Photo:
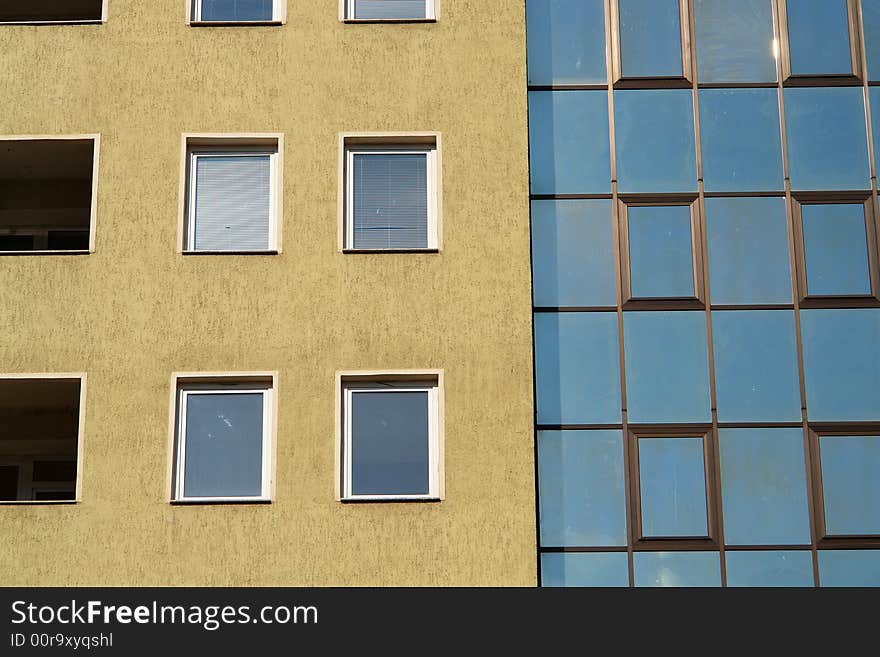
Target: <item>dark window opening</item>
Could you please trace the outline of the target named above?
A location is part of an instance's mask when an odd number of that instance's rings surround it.
[[[0,22],[75,22],[82,21],[97,22],[103,20],[103,0],[4,0],[0,5]]]

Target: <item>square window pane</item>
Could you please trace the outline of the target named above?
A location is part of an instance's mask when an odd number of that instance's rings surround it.
[[[646,538],[669,537],[697,537],[708,536],[708,529],[704,445],[703,437],[678,437],[660,438],[638,438],[638,454],[641,522],[642,536]]]
[[[354,0],[354,18],[364,20],[401,19],[415,19],[426,18],[426,0]]]
[[[194,223],[190,228],[193,232],[192,246],[195,250],[228,251],[265,250],[269,248],[269,230],[271,218],[271,155],[239,155],[195,155],[195,206],[192,215]]]
[[[604,0],[544,0],[540,2],[526,2],[528,57],[528,83],[533,85],[606,83],[606,57]]]
[[[425,391],[354,391],[351,395],[351,494],[356,495],[427,495],[429,491],[429,393]]]
[[[674,423],[711,421],[709,389],[707,333],[705,313],[697,311],[642,311],[624,313],[624,328],[627,396],[630,423]]]
[[[809,544],[811,539],[807,491],[803,430],[798,428],[762,428],[758,429],[719,429],[719,435],[725,539],[728,545],[796,545]]]
[[[820,582],[822,587],[880,587],[880,550],[820,550],[818,554]]]
[[[873,150],[875,158],[880,158],[880,87],[876,86],[872,86],[868,88],[869,99],[871,110],[872,131],[873,141]],[[878,74],[880,78],[880,60],[877,64]]]
[[[206,21],[269,21],[273,19],[273,0],[201,0],[201,20]]]
[[[529,125],[531,193],[536,194],[611,194],[610,151],[607,92],[603,91],[579,91],[529,91]]]
[[[531,220],[534,305],[540,307],[615,306],[617,302],[615,255],[612,204],[611,200],[536,200],[531,202]]]
[[[864,535],[880,535],[880,436],[819,436],[819,447],[822,478],[826,532],[829,536]]]
[[[699,95],[704,182],[706,191],[774,191],[784,189],[777,89],[701,89]]]
[[[839,310],[809,309],[801,311],[808,418],[812,421],[828,422],[843,421],[855,422],[880,420],[880,309],[847,309]]]
[[[263,430],[264,395],[260,393],[190,393],[186,394],[184,485],[184,497],[235,497],[260,496],[262,492]]]
[[[779,304],[792,302],[791,275],[785,199],[781,197],[751,198],[709,198],[705,200],[707,237],[711,298],[713,304]]]
[[[727,568],[727,585],[731,587],[810,587],[814,585],[812,555],[810,551],[727,551],[725,555]]]
[[[865,208],[862,203],[838,204],[801,204],[801,212],[807,286],[807,292],[809,296],[840,295],[871,295],[866,227]]]
[[[746,83],[777,82],[773,20],[772,0],[694,0],[698,75],[700,83]]]
[[[849,75],[852,71],[849,31],[849,19],[846,0],[795,0],[786,3],[792,75]]]
[[[717,413],[719,422],[795,422],[801,420],[801,400],[797,360],[796,331],[793,311],[773,310],[763,311],[735,310],[712,312],[713,344],[716,380]]]
[[[372,154],[356,152],[353,156],[353,249],[405,249],[428,248],[428,228],[427,153]]]
[[[622,418],[617,315],[612,312],[591,312],[587,313],[536,313],[534,317],[537,401],[538,424],[591,424],[620,423]]]
[[[696,192],[697,186],[692,91],[685,89],[661,89],[657,90],[618,90],[614,92],[615,130],[619,193],[669,193]]]
[[[602,431],[538,431],[538,456],[541,545],[546,547],[625,546],[627,541],[626,528],[625,485],[622,430]]]
[[[875,0],[864,0],[861,4],[862,14],[862,22],[864,35],[867,65],[867,71],[868,79],[872,81],[880,80],[880,4]]]
[[[634,565],[635,587],[721,587],[720,556],[718,552],[635,552],[634,557]]]
[[[784,90],[786,124],[791,182],[793,190],[847,190],[870,189],[870,179],[863,90],[859,87],[827,87],[823,88],[788,88]]]
[[[627,211],[631,296],[635,298],[658,298],[668,297],[691,298],[695,296],[693,246],[691,210],[689,205],[669,206],[628,206]]]
[[[683,73],[681,34],[681,21],[679,0],[618,0],[619,14],[621,77],[680,77]]]
[[[543,587],[628,587],[629,583],[627,552],[616,552],[610,553],[592,552],[590,553],[545,553],[541,555],[541,582]]]

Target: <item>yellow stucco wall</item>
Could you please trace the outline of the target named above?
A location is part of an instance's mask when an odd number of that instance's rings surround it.
[[[0,583],[17,585],[534,585],[536,572],[532,408],[524,13],[522,0],[444,0],[438,24],[350,25],[339,23],[337,0],[288,3],[288,23],[282,27],[194,28],[185,24],[185,0],[109,0],[109,22],[100,26],[0,26],[0,135],[101,133],[96,252],[87,256],[0,256],[0,372],[88,372],[81,504],[47,506],[0,506]],[[334,500],[334,374],[337,369],[444,368],[446,376],[446,501],[435,504],[342,504]],[[270,505],[173,506],[166,503],[170,375],[174,371],[279,371],[276,500]],[[443,250],[442,254],[346,255],[337,252],[337,133],[364,130],[438,130],[443,136]],[[176,253],[181,138],[183,132],[284,132],[283,253],[277,256],[184,256]]]

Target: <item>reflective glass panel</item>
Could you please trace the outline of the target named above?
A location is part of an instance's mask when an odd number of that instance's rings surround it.
[[[679,77],[683,75],[682,58],[680,9],[679,0],[618,0],[619,14],[620,48],[621,71],[623,77]]]
[[[638,311],[624,313],[624,328],[627,390],[629,421],[635,423],[711,422],[708,373],[708,356],[705,313],[698,311]]]
[[[690,205],[685,205],[671,206],[627,206],[631,296],[635,298],[668,297],[695,297]]]
[[[273,0],[196,0],[201,2],[201,20],[206,21],[270,21],[273,17]]]
[[[705,205],[711,298],[712,304],[767,304],[792,302],[791,277],[785,199],[781,197],[751,198],[706,198]]]
[[[750,191],[774,191],[784,189],[777,89],[701,89],[699,95],[704,186],[708,192],[725,191],[745,192]]]
[[[854,436],[820,436],[819,443],[823,490],[826,533],[830,535],[880,535],[880,436]]]
[[[727,585],[731,587],[810,587],[814,585],[813,577],[812,554],[808,551],[727,551],[725,555],[727,568]]]
[[[625,587],[629,586],[628,560],[626,552],[602,553],[545,553],[541,555],[541,578],[543,587]]]
[[[791,56],[791,70],[793,75],[849,75],[852,71],[847,0],[791,0],[786,3],[788,26],[789,44]]]
[[[716,552],[635,552],[634,557],[634,565],[635,587],[721,587],[720,562],[720,555]]]
[[[698,78],[700,83],[744,83],[777,82],[773,23],[772,0],[694,0]]]
[[[566,424],[619,423],[621,419],[621,398],[619,364],[618,325],[616,313],[610,312],[592,313],[536,313],[534,318],[538,424]]]
[[[880,80],[880,3],[875,0],[863,0],[861,4],[862,14],[862,22],[864,35],[868,78],[873,81]],[[871,88],[872,94],[875,89]]]
[[[540,307],[615,306],[617,302],[615,256],[612,204],[611,199],[596,200],[536,200],[531,203],[534,305]]]
[[[567,91],[529,91],[529,125],[531,193],[536,194],[562,194],[611,193],[611,187],[607,92],[571,90]]]
[[[625,484],[622,433],[619,429],[604,431],[538,431],[538,460],[541,545],[547,547],[589,546],[621,546],[626,544]]]
[[[704,452],[704,440],[700,437],[638,438],[638,457],[642,536],[646,538],[708,536],[708,530]]]
[[[801,545],[810,543],[810,522],[808,505],[803,430],[799,428],[723,429],[719,431],[723,512],[725,542],[730,545]]]
[[[719,422],[770,422],[799,421],[801,417],[801,400],[797,361],[796,332],[793,311],[783,310],[754,311],[750,310],[716,311],[712,312],[717,411]]]
[[[867,295],[871,293],[866,230],[865,207],[860,203],[844,204],[801,204],[801,210],[806,273],[808,294],[812,296],[835,295]]]
[[[820,583],[824,587],[880,587],[880,550],[820,550],[818,554]]]
[[[539,2],[526,2],[529,84],[534,85],[606,83],[604,0],[543,0]]]

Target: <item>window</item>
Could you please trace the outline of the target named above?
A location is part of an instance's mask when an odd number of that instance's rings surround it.
[[[880,2],[866,1],[861,4],[867,66],[867,76],[870,81],[880,81]],[[872,91],[877,88],[871,87]]]
[[[354,21],[423,21],[436,19],[437,11],[435,6],[440,0],[340,0],[345,3],[344,10],[345,20]]]
[[[818,554],[819,559],[819,579],[822,586],[827,587],[880,587],[880,549],[866,550],[820,550]]]
[[[277,253],[280,249],[279,223],[281,199],[281,136],[225,137],[204,137],[191,135],[184,137],[186,152],[183,236],[183,253]]]
[[[4,0],[0,5],[0,23],[97,23],[105,21],[107,0]]]
[[[858,10],[856,0],[781,0],[779,4],[783,51],[789,55],[782,59],[784,78],[821,78],[825,77],[856,78],[860,75],[858,37]]]
[[[685,46],[689,41],[688,2],[683,0],[613,0],[612,7],[613,65],[615,82],[651,78],[660,78],[689,80],[691,76],[689,51]]]
[[[819,200],[796,200],[794,204],[794,220],[796,240],[799,284],[802,302],[807,305],[823,298],[861,298],[876,299],[880,288],[878,277],[876,230],[872,199],[846,202],[845,198],[837,199],[826,198]]]
[[[776,64],[777,48],[774,33],[772,0],[695,0],[694,5],[698,77],[700,83],[769,83],[777,81]]]
[[[727,571],[727,586],[732,587],[812,587],[814,583],[812,556],[811,551],[787,551],[765,550],[752,552],[728,550],[725,554]]]
[[[94,231],[96,208],[99,136],[36,137],[0,137],[0,217],[0,253],[88,253],[94,249]]]
[[[720,560],[719,552],[711,552],[688,551],[689,552],[638,552],[634,554],[634,582],[636,587],[721,587]]]
[[[441,500],[444,496],[442,457],[443,429],[442,372],[405,372],[383,374],[361,373],[342,373],[338,375],[341,398],[339,437],[340,481],[340,499],[348,501],[367,500]]]
[[[229,374],[219,376],[175,375],[176,403],[172,502],[201,502],[270,501],[272,489],[272,471],[275,417],[274,390],[274,374],[238,376]]]
[[[229,23],[233,24],[250,23],[260,24],[273,23],[281,23],[285,19],[286,5],[286,0],[192,0],[191,13],[191,23],[198,24],[218,24]]]
[[[693,199],[674,203],[655,203],[640,201],[622,201],[620,207],[620,231],[622,286],[624,303],[627,307],[675,301],[698,305],[703,303],[702,246],[697,202]]]
[[[439,134],[424,134],[377,137],[342,135],[344,205],[341,224],[343,231],[341,242],[343,251],[434,251],[439,249],[440,197]]]
[[[576,587],[580,586],[601,587],[628,587],[629,583],[627,552],[590,552],[584,553],[566,552],[568,553],[553,552],[541,554],[541,587]]]
[[[0,502],[31,502],[76,501],[78,497],[78,475],[84,401],[84,375],[0,375],[0,465]]]
[[[532,85],[605,83],[607,79],[605,55],[605,31],[604,0],[555,0],[551,2],[526,2],[529,81]]]

